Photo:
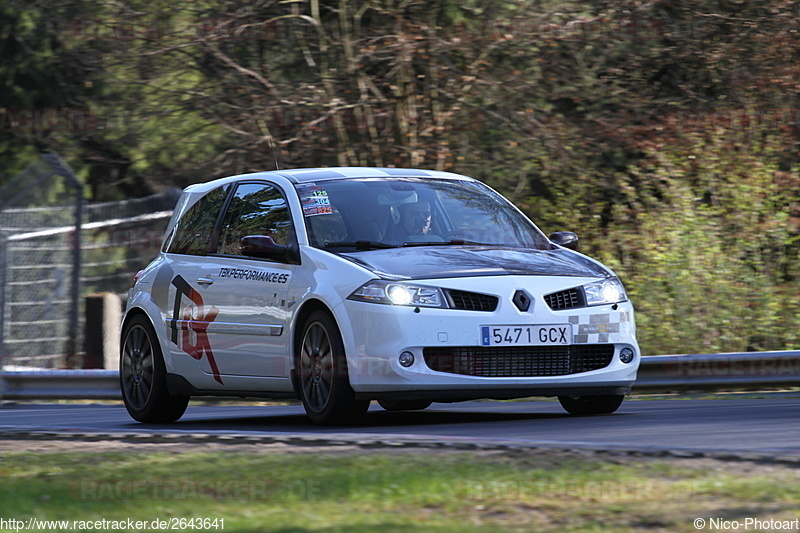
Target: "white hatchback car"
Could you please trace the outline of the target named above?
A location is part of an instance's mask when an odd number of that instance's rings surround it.
[[[556,232],[548,238],[512,204],[478,180],[446,172],[385,168],[319,168],[246,174],[190,186],[183,192],[169,225],[161,253],[136,279],[130,291],[121,336],[121,390],[130,416],[142,422],[171,422],[181,417],[191,396],[223,396],[300,399],[312,421],[323,424],[355,422],[375,399],[387,410],[423,409],[433,402],[452,402],[483,398],[503,399],[555,395],[570,414],[614,413],[634,383],[641,355],[636,340],[633,308],[619,279],[605,266],[575,251],[578,238],[571,232]]]

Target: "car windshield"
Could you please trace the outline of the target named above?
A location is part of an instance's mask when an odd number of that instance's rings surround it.
[[[362,178],[297,184],[296,187],[302,204],[310,245],[335,251],[364,250],[408,246],[480,245],[485,246],[552,249],[552,245],[544,234],[514,208],[507,200],[479,182],[467,180],[404,178]]]

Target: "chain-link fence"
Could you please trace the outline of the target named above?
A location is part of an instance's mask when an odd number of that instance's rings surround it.
[[[59,160],[51,159],[32,165],[0,191],[0,229],[0,362],[4,367],[85,368],[83,349],[84,317],[84,298],[92,293],[109,292],[124,296],[136,272],[147,264],[158,252],[166,225],[177,200],[178,191],[171,191],[136,200],[86,205],[64,186],[64,173],[71,172],[65,165],[58,169]],[[57,202],[61,204],[43,208],[41,202]],[[71,197],[73,205],[63,205]]]

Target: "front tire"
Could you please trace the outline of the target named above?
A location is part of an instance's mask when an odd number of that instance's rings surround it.
[[[166,383],[166,369],[159,343],[155,333],[149,321],[143,315],[137,315],[127,323],[122,335],[120,358],[120,386],[125,407],[133,419],[145,423],[165,423],[177,421],[184,413],[189,403],[189,396],[170,395]]]
[[[559,396],[558,399],[564,409],[571,414],[579,416],[609,414],[615,412],[620,406],[624,399],[624,395],[592,395],[590,396]]]
[[[323,311],[314,311],[307,319],[303,328],[296,364],[300,397],[307,415],[314,423],[324,425],[337,425],[357,422],[363,417],[369,406],[369,401],[356,400],[354,392],[350,385],[348,369],[342,337],[334,320],[329,314]]]

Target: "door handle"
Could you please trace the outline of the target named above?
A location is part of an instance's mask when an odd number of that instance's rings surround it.
[[[198,278],[197,280],[197,284],[206,286],[214,283],[214,280],[210,278]]]

